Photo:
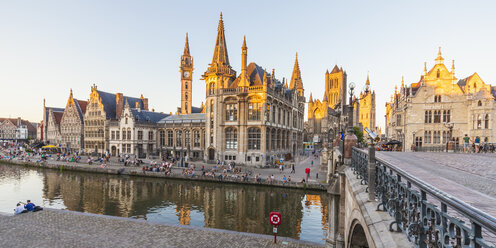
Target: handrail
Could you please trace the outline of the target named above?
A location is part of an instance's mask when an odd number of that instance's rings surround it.
[[[395,221],[390,224],[390,232],[395,223],[398,231],[405,231],[409,240],[413,242],[419,247],[425,247],[428,243],[432,245],[448,245],[456,243],[465,247],[492,247],[482,237],[482,229],[496,235],[496,219],[484,212],[471,206],[457,198],[442,191],[384,160],[376,158],[375,163],[377,171],[375,181],[379,199],[378,209],[382,206],[383,210],[388,212],[395,217]],[[369,152],[353,147],[352,167],[357,178],[361,178],[363,184],[367,184],[366,175],[368,164],[367,158]],[[448,207],[470,220],[471,227],[467,226],[464,222],[455,217],[448,215]],[[427,199],[427,195],[440,201],[440,209]],[[420,192],[413,188],[413,184]]]

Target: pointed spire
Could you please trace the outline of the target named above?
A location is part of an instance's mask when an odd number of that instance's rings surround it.
[[[218,27],[218,31],[216,40],[214,53],[212,61],[212,64],[224,64],[229,65],[229,61],[228,56],[226,43],[225,38],[224,29],[224,25],[223,20],[222,13],[221,11]]]
[[[247,66],[247,49],[246,42],[246,38],[244,35],[244,38],[242,48],[242,61],[241,68],[242,66],[241,72],[242,74],[246,74]]]
[[[424,75],[428,74],[427,73],[427,66],[425,61],[424,63]]]
[[[324,94],[322,103],[323,102],[328,102],[327,94],[325,92]]]
[[[452,73],[454,73],[455,67],[455,62],[456,61],[452,60],[452,66],[451,70],[452,68]]]
[[[436,59],[435,60],[436,64],[442,64],[444,63],[444,59],[441,55],[441,47],[439,47],[438,55]]]
[[[402,76],[401,87],[402,88],[404,88],[404,76]]]
[[[302,90],[303,88],[301,76],[301,74],[298,61],[298,53],[296,53],[296,55],[295,62],[291,79],[289,88],[293,90],[294,89]]]
[[[71,87],[70,89],[70,94],[71,98],[73,96],[73,92]]]
[[[366,86],[370,86],[369,73],[367,73]]]
[[[263,81],[263,85],[267,86],[267,82],[268,82],[266,69],[264,69]]]
[[[188,33],[186,33],[185,47],[184,48],[183,56],[190,56],[189,42],[188,37]]]
[[[310,92],[309,101],[309,102],[313,102],[312,92],[311,94]]]

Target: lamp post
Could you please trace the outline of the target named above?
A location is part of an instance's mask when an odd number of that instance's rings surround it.
[[[454,141],[452,139],[452,132],[454,125],[454,123],[450,122],[445,122],[444,125],[449,130],[448,132],[449,136],[446,149],[447,149],[447,152],[454,152]]]
[[[413,140],[412,141],[414,145],[413,147],[416,148],[417,144],[416,141],[416,137],[415,136],[416,132],[414,131],[412,132],[413,136],[412,138]],[[412,150],[415,151],[415,149]]]

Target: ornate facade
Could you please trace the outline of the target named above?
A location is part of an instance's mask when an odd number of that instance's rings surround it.
[[[375,95],[375,91],[371,91],[370,84],[369,75],[367,75],[367,79],[365,85],[365,91],[360,93],[359,101],[359,105],[357,106],[358,112],[358,123],[360,123],[363,131],[366,127],[373,131],[377,133],[376,126],[376,112]]]
[[[399,92],[396,86],[390,102],[386,103],[386,134],[388,138],[402,141],[406,151],[415,143],[417,147],[443,145],[449,140],[461,143],[466,133],[472,140],[479,136],[482,142],[496,142],[495,123],[495,87],[487,84],[475,73],[466,78],[459,80],[455,77],[454,60],[449,71],[445,65],[440,48],[433,68],[428,71],[426,62],[424,66],[424,71],[418,82],[406,87],[402,81]]]
[[[112,156],[116,156],[122,154],[136,155],[141,158],[148,157],[151,155],[158,155],[157,140],[157,132],[160,120],[170,115],[152,111],[142,110],[140,106],[132,108],[126,98],[123,111],[117,120],[110,122],[109,133],[110,131],[110,152]]]
[[[91,92],[90,97],[84,117],[84,150],[87,154],[92,152],[99,153],[109,152],[109,146],[110,134],[109,129],[111,121],[116,121],[122,114],[125,102],[127,101],[129,105],[138,108],[145,110],[148,110],[148,99],[141,96],[141,98],[126,97],[121,93],[114,94],[101,91],[98,90],[96,85],[91,86]]]
[[[47,107],[45,99],[43,101],[43,119],[40,126],[41,126],[40,130],[42,133],[41,140],[48,144],[54,145],[58,146],[60,144],[61,140],[60,127],[60,123],[64,110],[63,108]]]
[[[343,129],[346,115],[338,116],[342,109],[345,113],[348,109],[343,107],[348,103],[346,98],[347,82],[347,76],[346,71],[336,65],[330,73],[327,69],[325,76],[325,89],[323,98],[314,100],[311,93],[308,105],[308,131],[309,139],[315,142],[327,142],[330,136],[335,136],[339,129]]]
[[[261,67],[254,63],[247,64],[247,47],[245,38],[241,50],[241,73],[237,78],[235,70],[230,67],[224,32],[224,27],[221,13],[212,62],[202,77],[206,84],[206,151],[203,158],[208,161],[218,160],[234,161],[239,164],[258,166],[264,166],[269,160],[289,156],[294,157],[298,155],[301,149],[300,145],[302,141],[304,105],[305,100],[303,86],[297,58],[296,58],[290,87],[275,78],[274,69],[270,75]]]
[[[69,151],[81,151],[84,147],[84,115],[86,111],[87,101],[83,101],[75,99],[74,100],[72,90],[71,88],[68,101],[65,109],[63,113],[60,125],[61,141],[61,146],[64,150]]]

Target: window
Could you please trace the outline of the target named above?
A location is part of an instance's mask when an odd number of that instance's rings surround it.
[[[230,128],[226,128],[225,132],[226,138],[226,149],[237,149],[237,130],[234,128],[228,127]]]
[[[448,142],[449,136],[449,131],[443,131],[442,134],[442,142],[444,143]]]
[[[440,123],[441,121],[441,111],[439,110],[435,110],[434,113],[434,123]]]
[[[183,131],[180,130],[176,131],[176,146],[177,146],[181,147],[182,145],[182,132]]]
[[[188,98],[188,93],[186,91],[185,96],[185,100],[189,99]]]
[[[185,145],[186,147],[190,146],[191,142],[190,144],[190,131],[188,130],[186,131],[185,132]]]
[[[274,124],[276,119],[275,117],[276,107],[274,106],[271,111],[272,113],[272,118],[271,120]]]
[[[122,139],[124,140],[128,139],[126,137],[126,133],[128,133],[124,130],[122,130]]]
[[[437,73],[437,78],[440,78],[440,70],[438,68]]]
[[[125,120],[125,124],[128,124],[128,118],[126,116]]]
[[[211,100],[210,105],[210,112],[213,113],[214,111],[214,100]]]
[[[111,140],[115,140],[115,131],[111,131]]]
[[[253,150],[259,150],[260,148],[260,137],[261,137],[259,128],[249,128],[248,131],[248,149]]]
[[[127,134],[127,139],[130,140],[131,140],[131,131],[128,127]]]
[[[402,120],[401,115],[397,115],[396,118],[397,116],[397,123],[398,127],[400,125],[402,125],[401,122]]]
[[[425,131],[424,134],[424,141],[426,144],[431,143],[431,132],[429,131]]]
[[[425,123],[429,123],[429,111],[425,111],[424,121]]]
[[[161,130],[159,134],[160,138],[159,145],[160,143],[160,147],[164,147],[165,145],[165,131],[163,130]]]
[[[196,130],[194,132],[194,147],[200,147],[201,138],[200,135],[200,131]]]
[[[154,140],[154,136],[153,138],[154,134],[153,136],[153,131],[149,131],[148,134],[148,140],[151,140],[149,141]]]
[[[275,150],[277,141],[276,140],[276,130],[274,129],[272,129],[271,134],[271,149],[272,151]]]
[[[445,111],[447,112],[446,117],[446,122],[448,122],[449,124],[450,120],[450,110]]]
[[[138,131],[138,140],[143,140],[143,131]]]
[[[172,130],[168,130],[167,133],[168,139],[168,143],[166,144],[170,147],[174,146],[173,145],[173,132]]]
[[[226,104],[226,120],[229,121],[236,121],[237,119],[237,104],[233,103],[231,104]]]
[[[485,129],[488,129],[489,127],[489,116],[490,115],[486,114],[484,120],[484,125]]]
[[[441,95],[435,95],[434,98],[434,102],[441,102]]]
[[[481,100],[479,100],[477,106],[482,106],[482,104]]]
[[[445,110],[443,110],[443,123],[444,123],[448,122],[446,121],[447,117],[447,111]]]
[[[116,140],[119,140],[120,138],[120,131],[116,131]]]
[[[482,127],[482,119],[481,115],[477,115],[477,129],[481,129]]]
[[[261,108],[261,103],[257,103],[251,102],[249,104],[248,115],[248,119],[251,120],[256,120],[254,121],[260,120]]]
[[[433,144],[439,144],[440,142],[440,131],[433,131]]]

